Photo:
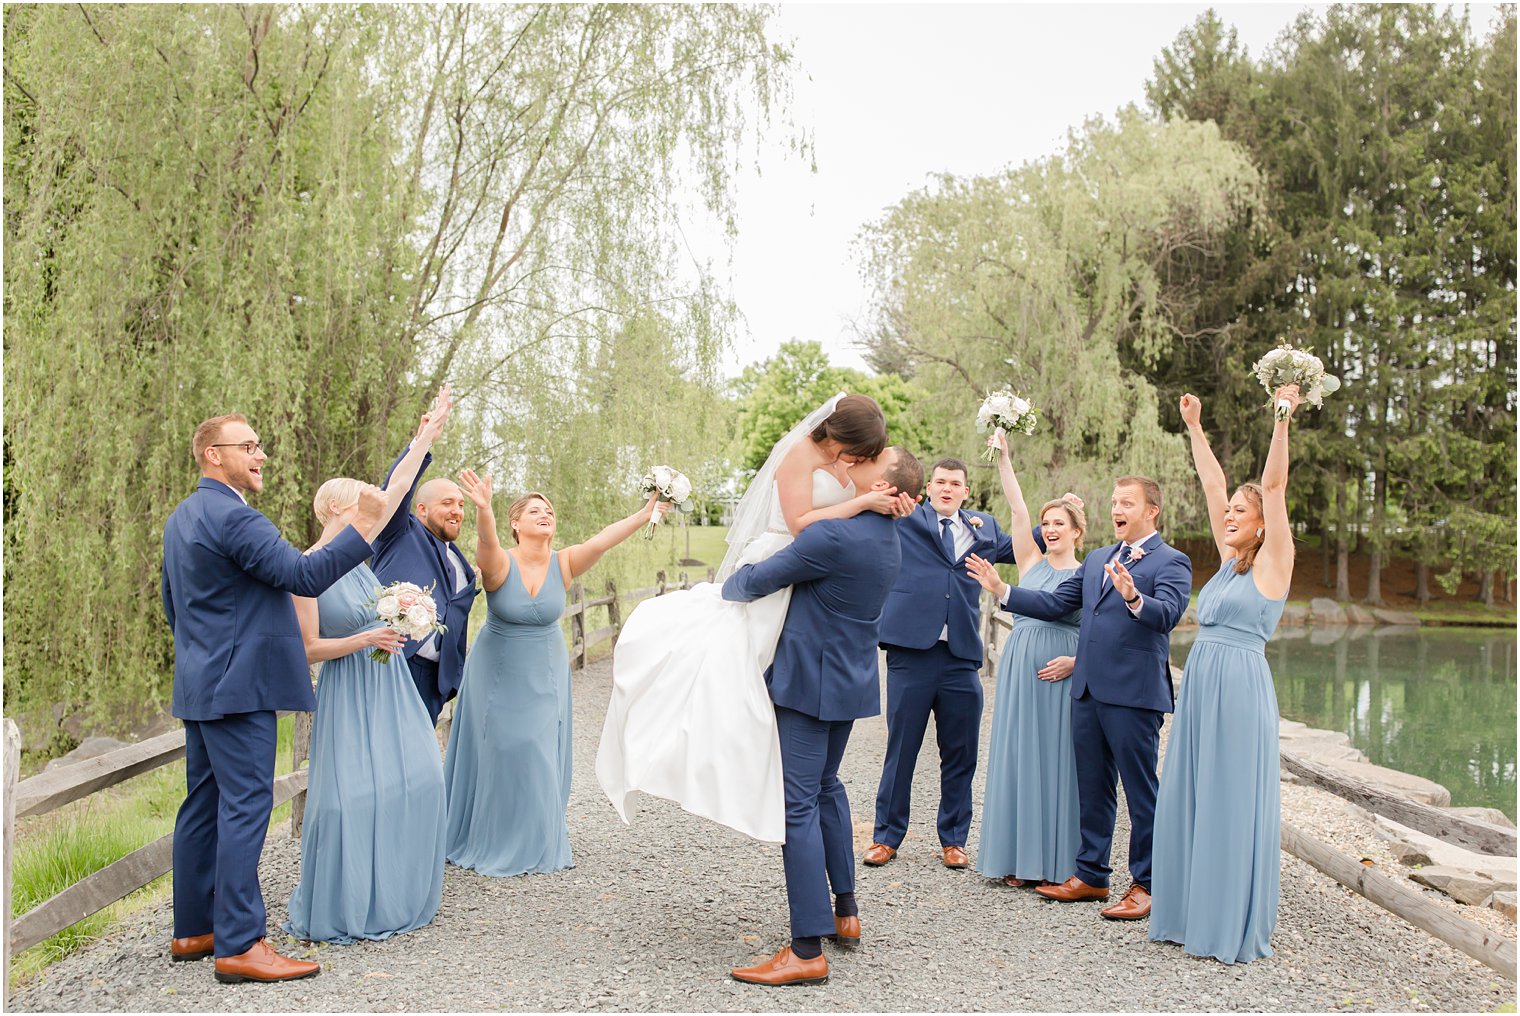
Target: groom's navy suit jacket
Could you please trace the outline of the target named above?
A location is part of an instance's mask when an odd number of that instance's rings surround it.
[[[211,722],[229,715],[272,710],[312,711],[315,707],[305,647],[290,594],[315,597],[370,555],[370,544],[350,525],[321,550],[306,555],[284,540],[275,525],[223,482],[202,477],[195,492],[175,509],[165,526],[161,592],[164,610],[174,636],[175,658],[172,711],[178,719]]]
[[[742,567],[725,581],[722,594],[727,600],[752,601],[790,585],[794,589],[773,662],[765,676],[774,704],[825,721],[851,721],[881,713],[877,645],[883,604],[896,577],[901,559],[895,520],[874,512],[864,512],[852,518],[821,520],[806,527],[792,544],[763,561]]]
[[[439,706],[457,693],[461,681],[465,658],[469,615],[478,591],[475,572],[463,554],[459,554],[466,579],[465,585],[456,591],[456,571],[447,559],[450,552],[458,553],[457,545],[439,540],[409,508],[415,503],[417,488],[432,459],[429,453],[424,459],[406,499],[374,541],[373,571],[383,585],[405,580],[426,587],[432,584],[434,600],[440,605],[440,620],[446,627],[439,650],[436,682]],[[408,640],[401,651],[409,661],[423,644],[422,640]],[[387,488],[396,467],[405,456],[409,446],[392,465],[386,480]]]
[[[1073,699],[1087,694],[1103,704],[1172,712],[1174,695],[1168,667],[1169,635],[1188,605],[1192,576],[1191,559],[1157,537],[1150,538],[1141,559],[1126,565],[1144,602],[1137,617],[1128,608],[1103,569],[1121,545],[1102,547],[1087,554],[1077,571],[1052,590],[1044,593],[1012,587],[1005,605],[1014,613],[1047,620],[1058,620],[1077,609],[1081,611],[1080,635],[1070,689]]]

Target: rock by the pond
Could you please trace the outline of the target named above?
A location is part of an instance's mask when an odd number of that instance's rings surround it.
[[[1354,603],[1345,605],[1345,611],[1348,623],[1355,625],[1371,625],[1375,623],[1375,616],[1368,610]]]
[[[1380,788],[1391,794],[1439,807],[1449,806],[1451,798],[1449,790],[1440,784],[1416,775],[1405,773],[1366,762],[1346,761],[1336,761],[1329,764],[1336,769]]]
[[[1457,815],[1477,821],[1512,829],[1516,827],[1515,823],[1500,809],[1490,807],[1472,806],[1449,806],[1443,809]]]
[[[1303,604],[1285,604],[1278,626],[1301,626],[1307,624],[1309,609]]]
[[[44,770],[50,770],[100,756],[114,750],[129,746],[126,742],[107,737],[88,737],[67,755],[49,761]]]
[[[1317,597],[1310,600],[1309,610],[1312,622],[1317,625],[1345,625],[1347,621],[1346,612],[1336,601],[1325,597]]]
[[[1420,622],[1419,618],[1411,613],[1384,608],[1373,608],[1370,614],[1378,621],[1385,624],[1408,626],[1418,626]]]
[[[1483,905],[1503,913],[1513,921],[1517,919],[1517,894],[1513,891],[1500,891],[1492,893],[1485,901]]]
[[[1327,764],[1338,762],[1367,762],[1365,754],[1350,744],[1349,736],[1342,732],[1312,728],[1303,723],[1294,721],[1280,721],[1280,747],[1311,760]]]
[[[1402,863],[1409,866],[1428,865],[1484,872],[1514,880],[1516,872],[1516,858],[1505,856],[1480,853],[1440,839],[1392,820],[1384,816],[1373,815],[1372,822],[1375,832],[1389,841],[1390,852]]]
[[[1452,898],[1469,905],[1481,905],[1495,892],[1512,892],[1517,890],[1512,868],[1510,874],[1496,873],[1488,871],[1436,865],[1418,869],[1410,873],[1409,879],[1438,890]]]

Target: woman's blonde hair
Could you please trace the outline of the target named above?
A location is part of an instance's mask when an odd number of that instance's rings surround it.
[[[362,485],[359,480],[345,477],[328,479],[318,489],[313,500],[313,507],[318,523],[324,526],[339,513],[358,503],[360,489]],[[337,512],[330,510],[328,504],[337,501]]]
[[[1076,551],[1083,550],[1083,540],[1087,526],[1085,512],[1070,501],[1063,498],[1058,498],[1046,502],[1041,508],[1038,518],[1042,524],[1045,513],[1054,508],[1061,508],[1066,512],[1071,523],[1078,533],[1074,541]]]
[[[1262,523],[1251,544],[1239,552],[1233,567],[1236,574],[1244,574],[1252,568],[1256,557],[1264,542],[1265,523],[1264,514],[1264,489],[1256,482],[1245,482],[1238,487],[1237,492],[1245,495],[1247,501],[1251,503],[1262,518]]]
[[[514,543],[520,543],[520,537],[516,528],[512,528],[511,524],[521,517],[529,503],[534,500],[540,500],[553,511],[554,507],[551,501],[542,493],[535,491],[530,491],[512,502],[508,510],[508,521]]]

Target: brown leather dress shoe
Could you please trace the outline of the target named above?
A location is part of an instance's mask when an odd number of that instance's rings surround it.
[[[1059,885],[1051,886],[1038,886],[1035,891],[1045,898],[1065,902],[1108,899],[1109,893],[1108,888],[1089,885],[1074,875]]]
[[[1114,920],[1139,920],[1148,917],[1151,909],[1151,898],[1147,889],[1138,885],[1131,885],[1119,903],[1103,909],[1100,914],[1106,918]]]
[[[861,861],[868,866],[883,866],[896,856],[896,848],[879,843],[873,842],[864,853]]]
[[[767,986],[778,986],[825,983],[828,978],[828,964],[824,955],[807,961],[797,957],[790,946],[786,946],[765,963],[756,966],[731,970],[731,976],[739,981]]]
[[[176,962],[195,961],[214,955],[214,935],[209,933],[203,935],[172,939],[171,944],[171,960]]]
[[[225,983],[239,983],[245,981],[270,982],[291,980],[314,976],[320,972],[321,967],[317,963],[290,959],[277,953],[261,937],[246,953],[233,957],[220,957],[215,960],[215,980]]]
[[[861,940],[861,927],[858,915],[841,916],[835,915],[835,934],[828,937],[839,945],[845,947],[855,947],[859,945]]]
[[[959,846],[943,846],[942,851],[943,864],[948,868],[957,869],[963,869],[969,866],[969,859],[964,849]]]

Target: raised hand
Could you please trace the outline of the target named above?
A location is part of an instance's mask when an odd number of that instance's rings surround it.
[[[995,429],[989,436],[986,443],[988,448],[996,448],[1005,456],[1009,455],[1009,450],[1006,436],[1001,429]]]
[[[388,507],[388,500],[386,492],[380,488],[371,484],[361,484],[358,496],[358,513],[353,522],[353,527],[362,534],[370,533]]]
[[[492,489],[491,485],[492,479],[489,473],[482,477],[470,469],[465,469],[459,476],[460,485],[461,489],[478,510],[489,510],[491,505]]]
[[[1068,502],[1078,509],[1081,510],[1085,508],[1085,504],[1082,498],[1073,492],[1068,491],[1062,494],[1060,499]]]
[[[672,502],[660,500],[657,492],[651,495],[643,510],[642,514],[647,521],[654,524],[658,524],[660,520],[672,506]]]
[[[1179,401],[1179,409],[1185,425],[1190,428],[1201,426],[1201,401],[1190,393],[1183,395]]]
[[[1045,666],[1037,671],[1037,678],[1043,681],[1056,682],[1068,678],[1074,670],[1075,656],[1066,655],[1056,657],[1047,662]]]
[[[1005,588],[1005,584],[997,572],[993,564],[972,553],[966,560],[967,571],[984,589],[1000,598]]]
[[[1273,396],[1272,403],[1274,407],[1281,401],[1289,402],[1288,416],[1291,416],[1293,411],[1306,400],[1301,397],[1298,385],[1287,385],[1278,389]]]
[[[1105,570],[1117,591],[1125,601],[1133,600],[1136,595],[1136,589],[1133,578],[1123,564],[1116,560],[1104,565]]]

